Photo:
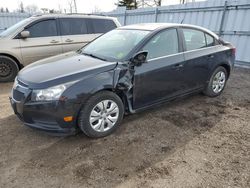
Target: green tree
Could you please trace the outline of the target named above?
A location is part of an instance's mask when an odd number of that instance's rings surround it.
[[[137,0],[119,0],[117,4],[118,7],[124,6],[127,7],[125,8],[129,10],[133,9],[137,9],[138,8],[138,4]]]
[[[162,0],[154,0],[154,1],[156,5],[157,6],[161,6],[162,2]]]

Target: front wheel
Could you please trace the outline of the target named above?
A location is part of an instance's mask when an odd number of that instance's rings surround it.
[[[78,124],[81,129],[87,136],[95,138],[103,137],[108,135],[114,131],[117,128],[121,121],[123,117],[124,111],[124,107],[122,101],[119,96],[118,97],[115,93],[108,91],[103,91],[94,95],[85,103],[83,108],[80,112],[78,120]]]
[[[208,84],[204,91],[204,94],[210,97],[215,97],[221,94],[225,87],[227,81],[228,75],[227,71],[224,67],[220,66],[216,68],[211,76]]]
[[[0,56],[0,82],[9,82],[14,80],[19,70],[19,68],[17,64],[14,60],[9,57],[1,55]]]

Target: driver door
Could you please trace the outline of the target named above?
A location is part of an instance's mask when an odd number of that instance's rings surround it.
[[[183,82],[183,76],[184,56],[180,49],[178,34],[176,29],[168,29],[162,31],[158,33],[149,40],[143,48],[142,51],[148,51],[147,62],[142,64],[141,66],[135,67],[134,81],[133,100],[133,109],[139,109],[147,106],[175,96],[183,92],[186,88]]]

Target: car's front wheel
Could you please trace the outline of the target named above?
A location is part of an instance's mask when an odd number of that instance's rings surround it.
[[[80,112],[78,120],[78,124],[81,129],[87,136],[95,138],[107,136],[108,135],[114,131],[120,123],[123,117],[124,112],[124,108],[123,103],[119,96],[118,97],[115,93],[108,91],[102,91],[92,96],[86,103]]]
[[[216,68],[211,76],[208,84],[204,91],[204,94],[210,97],[215,97],[221,94],[225,87],[227,81],[228,75],[227,71],[224,67],[220,66]]]
[[[8,57],[9,56],[0,55],[0,82],[9,82],[14,80],[19,70],[19,68],[17,64],[12,58]]]

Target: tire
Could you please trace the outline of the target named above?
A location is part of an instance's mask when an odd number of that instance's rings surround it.
[[[227,80],[228,76],[228,72],[227,71],[224,67],[220,66],[216,68],[212,74],[209,80],[209,82],[206,87],[204,91],[203,92],[206,96],[213,97],[219,96],[223,91],[226,85]]]
[[[118,97],[115,93],[108,91],[103,91],[96,94],[89,98],[89,99],[84,105],[79,114],[78,121],[78,125],[83,132],[83,133],[89,137],[96,138],[104,137],[112,133],[119,125],[123,118],[124,112],[124,106],[122,101],[119,96]],[[106,108],[102,107],[106,106]]]
[[[19,70],[19,68],[16,62],[11,58],[7,56],[0,55],[0,82],[9,82],[14,81],[15,78]]]

